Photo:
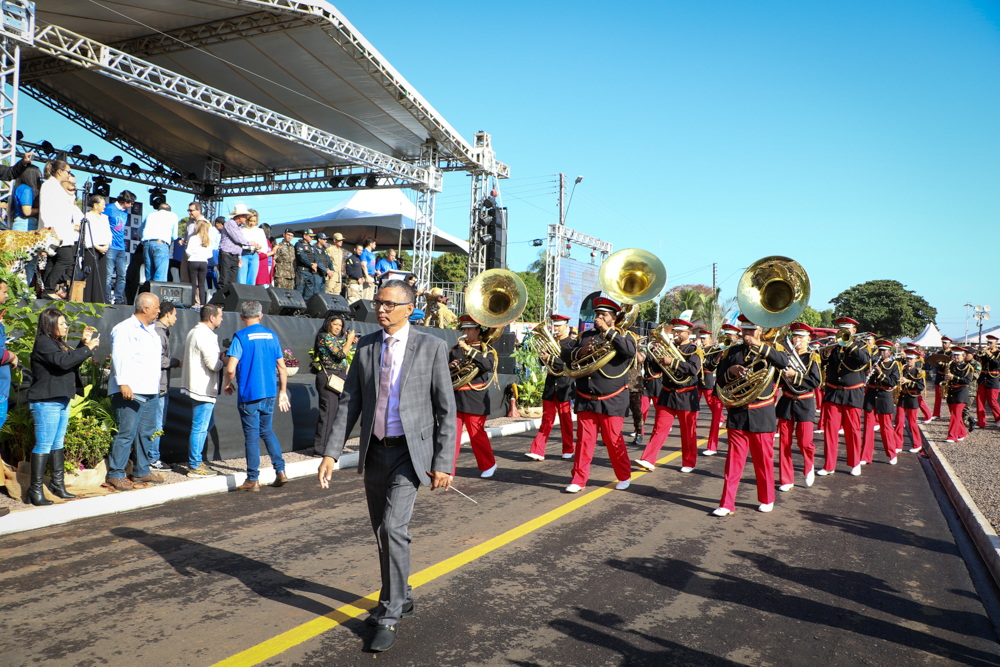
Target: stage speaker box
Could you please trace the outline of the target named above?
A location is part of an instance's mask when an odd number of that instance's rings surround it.
[[[492,237],[492,242],[486,246],[486,268],[506,268],[507,225],[506,224],[507,212],[505,208],[500,209],[494,209],[494,221],[486,225],[486,233]]]
[[[267,292],[270,297],[270,309],[269,314],[272,316],[295,316],[306,310],[306,304],[301,293],[297,290],[293,288],[281,288],[269,287]]]
[[[492,345],[499,357],[509,356],[513,354],[516,341],[514,333],[507,328]]]
[[[263,314],[269,314],[271,303],[271,298],[267,289],[263,286],[231,283],[216,292],[209,301],[210,304],[219,305],[225,312],[240,312],[243,303],[250,301],[258,301],[262,306]]]
[[[156,295],[159,299],[161,303],[166,302],[172,302],[176,307],[191,308],[194,302],[193,290],[191,284],[165,282],[161,281],[147,281],[140,286],[138,293],[150,292]]]
[[[377,315],[371,305],[371,301],[366,299],[361,299],[351,304],[350,307],[353,319],[358,322],[378,324]]]
[[[306,315],[309,317],[323,319],[331,312],[345,316],[350,316],[351,309],[344,297],[337,295],[322,293],[317,293],[311,297],[306,305]]]
[[[498,359],[497,370],[498,374],[505,375],[511,375],[515,373],[516,369],[516,362],[515,357],[509,356],[507,357],[501,357]]]

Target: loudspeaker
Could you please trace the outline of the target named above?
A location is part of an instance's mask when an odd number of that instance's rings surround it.
[[[506,226],[507,212],[505,208],[494,209],[494,220],[486,226],[486,233],[492,236],[492,242],[486,246],[486,268],[506,268],[507,224]]]
[[[310,298],[306,306],[306,315],[309,317],[322,319],[332,312],[346,316],[350,315],[351,309],[346,300],[343,296],[324,293],[317,293]]]
[[[506,357],[500,357],[498,360],[497,369],[497,373],[503,375],[513,375],[516,371],[516,361],[514,357],[510,356]]]
[[[138,293],[150,292],[157,296],[161,303],[166,302],[172,302],[176,307],[191,308],[194,302],[192,286],[189,284],[158,281],[147,281],[139,287]]]
[[[508,329],[506,329],[492,345],[499,357],[509,356],[513,354],[516,341],[514,333]]]
[[[271,299],[267,289],[263,286],[231,283],[217,291],[209,301],[210,304],[219,305],[225,312],[240,312],[243,303],[250,301],[258,301],[262,306],[263,314],[269,314]]]
[[[266,290],[270,298],[270,309],[269,314],[272,316],[296,316],[306,310],[306,304],[301,293],[297,290],[293,288],[279,288],[271,287]]]
[[[362,299],[352,303],[350,307],[353,319],[358,322],[378,324],[377,314],[371,306],[371,301],[366,299]]]

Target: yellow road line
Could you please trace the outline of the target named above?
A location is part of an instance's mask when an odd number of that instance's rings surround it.
[[[217,663],[212,667],[250,667],[258,664],[364,613],[376,607],[380,590],[349,603]],[[411,575],[409,580],[413,589],[426,584],[518,539],[602,497],[614,489],[615,481],[576,498],[557,508],[480,544]],[[681,452],[677,451],[657,461],[657,465],[662,465],[680,456]],[[634,480],[649,472],[643,470],[633,472],[630,479]],[[708,439],[698,441],[698,445],[704,444]]]

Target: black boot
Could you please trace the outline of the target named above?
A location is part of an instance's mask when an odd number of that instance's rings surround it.
[[[32,453],[30,463],[31,483],[28,492],[28,497],[32,505],[37,506],[45,506],[52,505],[53,501],[45,499],[43,489],[43,479],[46,465],[49,458],[49,454],[36,454]]]
[[[76,496],[67,492],[64,482],[64,467],[65,461],[64,450],[63,448],[51,450],[51,459],[52,469],[50,481],[50,487],[56,496],[63,499],[74,499]]]

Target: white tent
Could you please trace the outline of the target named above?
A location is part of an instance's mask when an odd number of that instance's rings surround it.
[[[978,344],[980,341],[980,333],[977,326],[976,328],[971,329],[967,337],[955,337],[954,342],[960,345],[964,345],[968,343]],[[1000,336],[1000,325],[982,329],[982,343],[986,342],[985,338],[987,334],[997,335]]]
[[[323,232],[331,236],[337,231],[345,236],[345,247],[369,237],[375,238],[380,249],[394,248],[401,244],[404,249],[412,249],[415,230],[416,207],[400,189],[381,189],[377,190],[359,190],[352,197],[331,209],[318,215],[286,223],[272,225],[272,235],[278,237],[289,229],[296,232],[312,228],[316,233]],[[434,234],[434,251],[468,254],[468,243],[435,227]]]
[[[922,347],[938,348],[942,346],[941,335],[933,322],[927,324],[920,334],[919,334],[910,342]]]

